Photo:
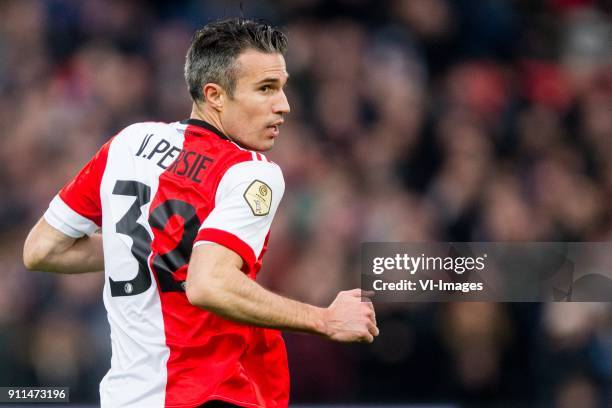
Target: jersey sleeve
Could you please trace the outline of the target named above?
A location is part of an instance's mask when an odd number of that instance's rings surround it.
[[[203,223],[194,242],[194,246],[207,242],[213,242],[231,249],[242,257],[249,271],[253,269],[262,250],[275,214],[284,192],[285,185],[281,170],[276,164],[265,161],[250,161],[236,164],[229,168],[222,178],[218,186],[215,198],[215,206]]]
[[[102,214],[100,195],[100,185],[106,165],[111,140],[104,144],[101,148],[70,182],[65,185],[53,199],[44,215],[45,220],[52,226],[61,232],[73,238],[79,238],[85,235],[91,235],[101,226]]]

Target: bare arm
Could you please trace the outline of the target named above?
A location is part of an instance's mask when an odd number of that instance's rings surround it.
[[[42,217],[29,233],[24,246],[23,255],[24,266],[30,270],[64,273],[78,273],[99,271],[104,269],[102,242],[101,234],[95,234],[76,239],[68,236],[54,228]]]
[[[378,335],[373,308],[371,302],[361,302],[361,290],[341,292],[333,303],[327,308],[320,308],[283,297],[267,290],[249,278],[240,269],[244,260],[234,252],[218,244],[209,243],[194,247],[189,266],[186,291],[189,301],[194,305],[211,311],[226,318],[243,323],[264,327],[318,334],[337,341],[361,341],[372,342],[374,337]]]

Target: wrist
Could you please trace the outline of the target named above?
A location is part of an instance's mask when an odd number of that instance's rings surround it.
[[[312,317],[312,324],[311,331],[314,333],[324,337],[328,337],[328,324],[327,326],[329,312],[327,308],[323,308],[312,306],[313,310]]]

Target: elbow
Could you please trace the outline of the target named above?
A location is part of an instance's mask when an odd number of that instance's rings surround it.
[[[39,263],[31,258],[26,258],[24,255],[23,263],[25,267],[28,271],[35,271],[39,269],[38,267]]]
[[[188,281],[186,285],[186,296],[190,304],[197,307],[201,308],[206,309],[210,308],[210,298],[207,293],[207,290],[198,285],[193,282]]]
[[[23,252],[23,264],[27,270],[32,271],[41,270],[44,264],[44,260],[45,258],[43,254],[36,250],[30,245],[26,242]]]
[[[191,305],[204,309],[213,311],[217,309],[217,305],[221,294],[221,289],[211,280],[201,281],[203,280],[196,281],[187,279],[185,290],[187,299]]]
[[[195,306],[199,306],[200,299],[201,297],[199,291],[195,286],[194,282],[187,280],[185,283],[185,291],[187,299],[191,305]]]
[[[23,264],[28,270],[37,271],[57,272],[57,268],[65,252],[74,244],[75,239],[67,236],[59,232],[41,219],[32,229],[26,238],[23,249]]]
[[[48,264],[48,260],[50,256],[50,249],[37,240],[33,233],[26,239],[23,250],[23,263],[26,269],[30,271],[40,271],[44,270]]]

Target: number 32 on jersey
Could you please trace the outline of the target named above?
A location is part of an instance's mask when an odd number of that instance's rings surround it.
[[[113,195],[127,196],[134,197],[134,201],[126,213],[115,225],[117,232],[129,236],[132,240],[131,252],[138,263],[138,273],[132,280],[116,281],[109,277],[111,296],[133,296],[145,292],[151,285],[151,276],[149,272],[148,261],[152,251],[151,245],[152,239],[146,228],[136,221],[142,216],[141,207],[149,203],[151,199],[151,188],[143,183],[131,180],[117,180],[113,190]],[[201,223],[197,216],[195,207],[184,201],[176,199],[169,199],[158,206],[149,214],[148,223],[153,228],[163,230],[172,216],[179,216],[183,223],[183,231],[182,236],[176,247],[164,254],[156,253],[152,261],[152,269],[158,279],[161,292],[184,291],[184,281],[175,280],[173,275],[178,269],[187,264],[191,254],[193,242],[197,235]]]

